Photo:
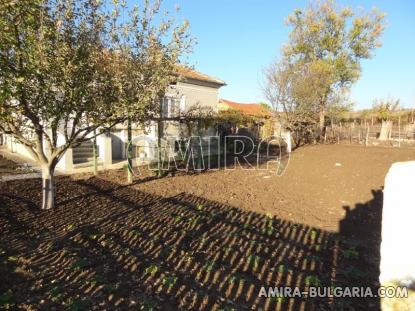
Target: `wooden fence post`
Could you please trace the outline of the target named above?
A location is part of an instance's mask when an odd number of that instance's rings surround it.
[[[401,147],[401,116],[399,116],[398,121],[398,147]]]

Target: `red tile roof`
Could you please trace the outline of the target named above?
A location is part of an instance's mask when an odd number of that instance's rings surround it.
[[[182,66],[178,66],[177,69],[177,74],[183,77],[200,81],[202,81],[214,83],[220,85],[226,85],[226,83],[225,82],[221,80],[207,75],[187,67]]]
[[[270,110],[268,110],[260,104],[254,103],[239,103],[223,99],[220,99],[219,102],[224,106],[241,111],[244,114],[254,116],[259,116],[270,117],[272,114]]]

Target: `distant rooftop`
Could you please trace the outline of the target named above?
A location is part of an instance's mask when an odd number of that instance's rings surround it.
[[[264,107],[260,104],[256,103],[239,103],[231,101],[224,99],[220,99],[219,102],[219,110],[225,111],[229,109],[235,109],[240,111],[244,114],[248,115],[252,115],[259,116],[259,115],[266,116],[271,116],[271,112]]]
[[[179,75],[184,77],[190,79],[207,82],[214,83],[222,86],[227,84],[224,81],[208,75],[202,73],[190,68],[182,66],[178,66],[177,68],[177,72]]]

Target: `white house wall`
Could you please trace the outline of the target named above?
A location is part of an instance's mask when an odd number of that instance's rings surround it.
[[[179,83],[175,86],[180,94],[185,96],[185,106],[188,110],[191,106],[198,105],[205,107],[210,107],[213,111],[217,112],[217,105],[219,97],[219,88],[208,85],[201,85],[193,84],[182,82],[177,82]]]
[[[184,109],[187,110],[193,106],[198,105],[202,107],[209,107],[215,112],[217,112],[217,105],[219,97],[219,89],[220,85],[213,83],[193,80],[185,81],[181,81],[168,89],[165,95],[180,98],[184,98]],[[97,144],[99,147],[99,158],[105,167],[111,165],[112,161],[111,137],[104,134],[97,137]],[[72,148],[68,150],[59,162],[56,168],[66,171],[71,171],[74,169]],[[9,136],[7,138],[7,146],[9,150],[20,154],[26,157],[33,158],[23,145],[16,142]],[[117,136],[125,146],[126,140],[126,125],[118,125],[111,134]],[[157,124],[153,121],[149,127],[146,135],[151,141],[156,141],[157,137]],[[168,130],[164,133],[168,136],[179,136],[180,132],[176,124],[167,124],[172,122],[165,122],[168,128]],[[64,144],[63,126],[58,133],[58,145]],[[150,144],[146,143],[147,154],[154,158],[154,150],[150,150]],[[204,135],[214,135],[214,129],[204,131]],[[125,147],[120,152],[121,158],[125,159]],[[145,136],[143,133],[139,136]],[[72,130],[68,127],[68,131]]]
[[[26,147],[25,147],[17,141],[10,135],[5,135],[6,141],[6,146],[11,152],[20,154],[21,155],[30,159],[34,160],[34,159],[31,154],[27,151]]]

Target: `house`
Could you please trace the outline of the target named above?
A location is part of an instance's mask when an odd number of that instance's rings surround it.
[[[218,105],[218,111],[224,114],[236,112],[242,116],[244,120],[239,124],[232,124],[232,122],[228,122],[228,124],[223,124],[222,127],[225,131],[230,131],[236,134],[247,136],[257,140],[273,134],[272,111],[263,104],[255,103],[240,103],[224,99],[220,99]],[[267,129],[267,126],[271,126],[272,129]]]
[[[230,122],[226,122],[229,124],[222,124],[222,129],[226,134],[228,133],[246,136],[258,141],[279,139],[279,140],[283,141],[287,152],[291,153],[291,134],[282,124],[280,118],[278,118],[278,112],[273,112],[270,107],[266,106],[266,104],[254,103],[239,103],[224,99],[220,99],[218,105],[218,111],[223,114],[237,112],[243,117],[239,124],[233,124]]]
[[[174,148],[174,141],[184,133],[183,125],[178,121],[173,120],[193,107],[198,106],[217,112],[217,108],[219,96],[219,89],[226,84],[224,81],[207,75],[192,69],[185,67],[178,67],[176,74],[180,77],[176,83],[170,86],[161,102],[161,111],[162,117],[172,120],[163,122],[162,132],[163,142],[168,148]],[[126,158],[127,138],[127,129],[125,125],[118,125],[108,133],[101,134],[97,138],[97,145],[98,163],[101,168],[113,168],[115,163],[123,164]],[[156,122],[152,122],[145,128],[139,125],[133,125],[132,134],[133,134],[134,156],[139,156],[144,161],[151,161],[157,158],[157,148],[158,126]],[[58,164],[57,169],[67,172],[70,172],[77,168],[92,167],[93,163],[93,141],[88,141],[77,147],[68,149]],[[4,135],[4,145],[11,151],[30,158],[31,156],[22,145],[17,142],[9,135]],[[204,134],[215,133],[212,129],[208,129]],[[63,134],[58,134],[58,140],[64,140]]]
[[[263,118],[270,118],[272,115],[271,110],[266,107],[262,104],[254,103],[239,103],[224,99],[220,99],[218,105],[218,110],[221,111],[237,110],[238,111],[245,115],[254,117]]]

